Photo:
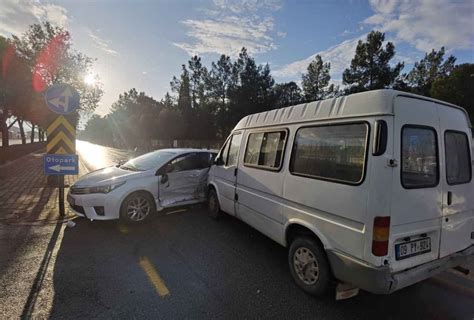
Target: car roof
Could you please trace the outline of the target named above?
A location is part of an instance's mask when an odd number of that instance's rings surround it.
[[[215,153],[215,151],[206,149],[188,148],[168,148],[164,149],[160,149],[160,151],[171,152],[177,154],[181,154],[193,152],[200,152]]]

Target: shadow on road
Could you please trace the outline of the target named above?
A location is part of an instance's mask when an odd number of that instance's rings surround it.
[[[286,250],[240,221],[229,217],[216,222],[208,218],[202,210],[190,210],[186,212],[156,217],[146,224],[125,227],[115,222],[90,222],[86,220],[77,220],[77,227],[66,228],[54,269],[54,300],[51,318],[158,318],[162,319],[199,318],[316,319],[378,319],[382,318],[435,319],[471,319],[474,312],[473,293],[442,286],[435,281],[429,280],[387,296],[378,296],[362,292],[359,296],[349,300],[336,302],[333,297],[315,298],[307,295],[297,288],[291,279],[287,265]],[[139,263],[141,257],[148,257],[171,294],[160,298]]]
[[[36,276],[33,283],[21,316],[22,319],[30,319],[33,313],[37,298],[40,291],[42,287],[45,276],[55,247],[62,227],[62,223],[57,223],[52,234],[49,242],[40,265]]]

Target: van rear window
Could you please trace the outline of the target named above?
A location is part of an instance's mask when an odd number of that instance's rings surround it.
[[[358,184],[362,182],[364,177],[368,132],[369,128],[367,123],[351,123],[349,124],[327,125],[323,126],[305,127],[301,128],[297,131],[290,166],[290,171],[292,174],[305,176],[351,184]]]
[[[471,165],[468,136],[463,132],[451,131],[447,131],[445,134],[445,144],[446,166],[446,177],[447,181],[450,185],[467,183],[471,181]]]
[[[433,187],[438,184],[439,178],[438,152],[436,132],[434,128],[422,126],[412,126],[406,125],[402,128],[401,159],[401,182],[404,188],[410,189],[417,188],[424,188]]]

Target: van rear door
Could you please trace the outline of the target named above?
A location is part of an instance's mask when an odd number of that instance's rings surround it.
[[[467,121],[465,113],[461,110],[439,104],[438,108],[441,130],[441,138],[443,142],[443,149],[441,156],[445,165],[441,179],[443,187],[442,217],[441,226],[440,258],[464,249],[473,243],[470,233],[474,231],[474,184],[472,180],[472,156],[471,152],[472,140],[472,136]]]
[[[393,158],[398,162],[393,170],[390,229],[389,254],[393,271],[403,270],[438,258],[439,254],[440,226],[440,221],[442,214],[442,187],[440,183],[440,136],[438,110],[434,102],[399,96],[394,101],[394,143]]]

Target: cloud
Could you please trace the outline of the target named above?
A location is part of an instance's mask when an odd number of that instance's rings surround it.
[[[238,1],[232,0],[214,0],[214,4],[221,9],[227,9],[235,13],[255,12],[261,9],[267,9],[272,11],[276,11],[282,9],[282,4],[281,0],[242,0]]]
[[[472,27],[472,21],[474,14],[474,1],[432,0],[409,1],[395,0],[371,0],[370,5],[374,12],[374,14],[363,21],[363,23],[381,31],[386,32],[394,36],[394,40],[398,42],[405,42],[412,45],[417,49],[424,52],[444,46],[449,50],[458,49],[471,49],[474,45],[474,30]]]
[[[172,43],[176,46],[184,50],[190,55],[211,53],[224,54],[232,56],[237,56],[242,47],[246,47],[250,54],[255,54],[264,53],[276,49],[277,47],[274,41],[274,36],[283,37],[287,34],[281,31],[274,33],[274,18],[268,13],[281,9],[281,2],[278,0],[262,0],[264,1],[250,0],[233,1],[225,0],[214,0],[214,8],[201,11],[207,13],[207,18],[201,19],[190,19],[182,21],[182,24],[187,27],[187,35],[191,41]]]
[[[296,61],[286,65],[279,69],[273,71],[273,74],[278,77],[288,78],[293,77],[299,77],[303,73],[307,71],[307,67],[318,54],[323,58],[323,62],[331,62],[331,78],[340,79],[345,68],[349,66],[352,59],[354,57],[355,49],[359,40],[365,40],[366,34],[363,35],[352,39],[346,40],[323,51],[320,51],[304,59]]]
[[[422,53],[445,46],[448,50],[461,49],[471,49],[474,45],[474,30],[471,26],[474,13],[474,1],[426,0],[413,1],[409,0],[370,0],[370,5],[374,14],[362,21],[359,26],[358,31],[345,30],[340,36],[344,36],[364,30],[364,26],[387,33],[386,40],[396,43],[406,43],[414,48],[416,52],[398,53],[392,61],[394,63],[401,61],[412,63],[419,59]],[[325,62],[331,62],[331,74],[332,78],[340,79],[344,69],[348,67],[354,55],[358,40],[366,39],[366,34],[344,41],[326,50],[317,52],[307,58],[290,63],[274,71],[274,75],[285,78],[300,76],[317,54],[321,55]]]
[[[98,49],[103,51],[108,54],[112,56],[119,56],[119,53],[115,50],[109,47],[110,42],[100,37],[95,33],[91,30],[88,30],[88,34],[89,36],[93,41],[94,46]]]
[[[18,35],[26,31],[29,26],[33,24],[48,21],[56,25],[67,27],[68,23],[70,19],[67,10],[61,6],[53,4],[42,3],[41,1],[33,0],[0,0],[0,34],[9,37],[11,34]]]

